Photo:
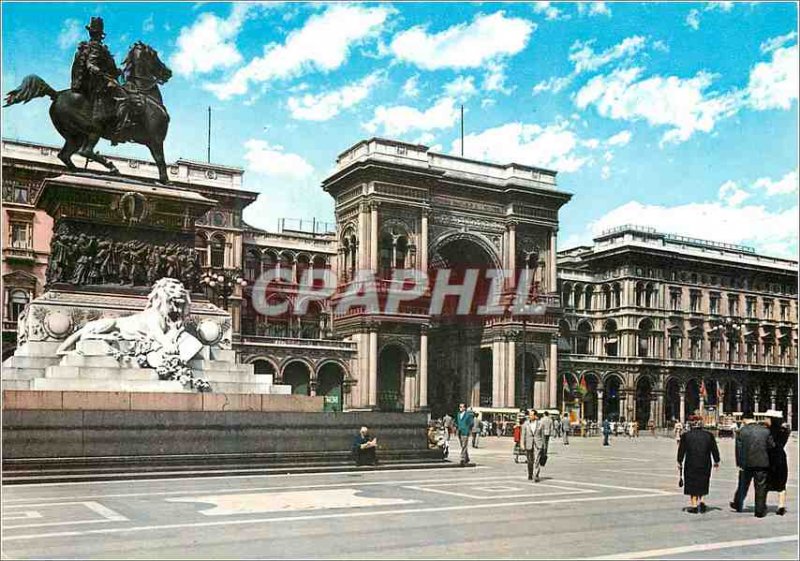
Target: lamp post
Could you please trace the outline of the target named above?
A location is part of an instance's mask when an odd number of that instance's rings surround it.
[[[211,290],[217,296],[221,296],[223,301],[223,309],[228,310],[228,300],[237,285],[243,287],[247,286],[247,281],[236,271],[228,270],[224,270],[216,273],[212,271],[206,272],[200,281],[201,285]]]
[[[723,319],[717,320],[712,323],[711,332],[713,333],[724,334],[729,346],[728,353],[727,368],[732,376],[732,368],[734,343],[734,338],[738,341],[738,336],[743,329],[743,325],[731,317],[728,317]],[[719,409],[719,404],[717,404],[717,409]]]

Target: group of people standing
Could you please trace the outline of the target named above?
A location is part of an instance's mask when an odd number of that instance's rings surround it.
[[[784,515],[788,469],[785,448],[790,432],[789,426],[782,424],[782,413],[774,410],[766,411],[766,422],[762,424],[748,419],[735,436],[735,460],[738,471],[737,487],[730,508],[741,513],[752,480],[755,490],[755,516],[760,518],[766,516],[767,510],[766,500],[768,491],[779,492],[777,515]],[[708,510],[703,498],[708,494],[712,468],[719,469],[720,456],[715,437],[703,427],[702,417],[692,415],[688,422],[690,428],[687,432],[676,431],[678,442],[677,464],[685,494],[690,497],[689,513],[702,513]]]

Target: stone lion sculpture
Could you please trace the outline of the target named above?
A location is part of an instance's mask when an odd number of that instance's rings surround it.
[[[148,341],[163,354],[168,355],[178,354],[178,340],[184,331],[184,321],[188,314],[191,303],[190,295],[181,282],[172,278],[163,278],[155,282],[149,295],[147,305],[143,311],[128,316],[113,318],[103,318],[89,322],[67,338],[57,350],[57,355],[65,355],[75,350],[77,341],[92,340],[139,342]]]

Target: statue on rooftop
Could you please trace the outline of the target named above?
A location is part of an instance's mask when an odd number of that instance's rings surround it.
[[[158,168],[160,182],[168,183],[163,144],[168,129],[169,115],[164,105],[158,86],[167,82],[172,74],[153,48],[139,41],[132,45],[123,63],[122,69],[118,69],[112,55],[103,41],[105,36],[103,18],[93,17],[86,27],[90,39],[78,45],[72,68],[70,89],[56,91],[36,74],[24,78],[20,86],[6,95],[4,107],[46,96],[51,98],[50,116],[52,123],[66,141],[58,156],[70,171],[78,171],[71,159],[75,153],[103,165],[112,173],[119,173],[113,163],[94,150],[101,137],[114,143],[133,142],[147,146]]]

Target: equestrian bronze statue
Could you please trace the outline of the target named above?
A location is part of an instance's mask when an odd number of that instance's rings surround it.
[[[102,18],[92,17],[87,29],[90,39],[79,44],[72,68],[70,89],[56,91],[37,75],[30,75],[24,78],[20,86],[8,93],[5,99],[5,106],[28,102],[35,98],[47,96],[53,99],[49,113],[53,124],[66,141],[58,156],[72,172],[77,170],[70,157],[75,153],[104,165],[112,174],[120,173],[113,163],[94,150],[101,137],[114,143],[133,142],[147,146],[158,168],[160,181],[164,183],[168,181],[163,145],[168,129],[169,117],[157,85],[167,83],[172,74],[151,47],[141,42],[132,45],[123,63],[122,70],[118,69],[112,55],[103,41],[105,36]]]

